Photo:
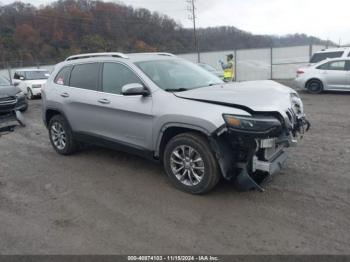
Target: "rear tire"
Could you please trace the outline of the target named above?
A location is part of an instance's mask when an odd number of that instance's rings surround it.
[[[175,187],[185,192],[193,194],[203,194],[209,192],[219,181],[221,177],[217,161],[206,138],[203,136],[193,133],[184,133],[176,136],[169,141],[165,148],[163,158],[164,168],[170,180]]]
[[[314,80],[309,80],[311,81],[307,82],[306,87],[309,93],[314,94],[320,94],[323,90],[323,85],[321,81],[316,79]]]
[[[62,115],[56,115],[51,118],[51,119],[48,126],[49,131],[49,135],[51,143],[56,152],[62,155],[68,155],[72,154],[77,151],[79,143],[73,138],[73,134],[68,122]]]

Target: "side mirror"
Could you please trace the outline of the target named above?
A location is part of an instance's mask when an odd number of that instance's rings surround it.
[[[20,76],[19,78],[20,80],[24,80],[26,79],[22,76]]]
[[[130,96],[139,95],[146,96],[150,94],[149,90],[145,88],[142,84],[136,83],[130,83],[132,84],[127,84],[122,87],[122,94],[126,96]]]

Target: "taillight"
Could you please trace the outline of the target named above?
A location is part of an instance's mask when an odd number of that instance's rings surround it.
[[[304,71],[299,69],[298,71],[297,69],[297,76],[298,76],[305,73]]]

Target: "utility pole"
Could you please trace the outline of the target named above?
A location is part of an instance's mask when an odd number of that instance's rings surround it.
[[[189,19],[189,20],[193,21],[193,27],[194,41],[195,49],[197,53],[197,61],[199,64],[200,60],[200,54],[198,40],[196,26],[196,18],[195,9],[196,11],[195,5],[195,1],[197,0],[186,0],[187,4],[188,2],[188,6],[187,10],[190,12]]]

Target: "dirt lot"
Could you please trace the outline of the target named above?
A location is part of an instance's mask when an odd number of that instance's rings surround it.
[[[290,149],[290,158],[282,173],[266,186],[266,193],[236,191],[231,183],[221,182],[213,193],[203,196],[193,196],[180,192],[172,187],[159,166],[137,157],[100,148],[92,148],[70,157],[58,156],[50,146],[46,130],[41,121],[40,100],[32,101],[26,116],[28,126],[0,138],[0,254],[92,254],[177,253],[251,254],[350,254],[350,94],[342,93],[315,95],[301,93],[312,128],[298,148]]]

